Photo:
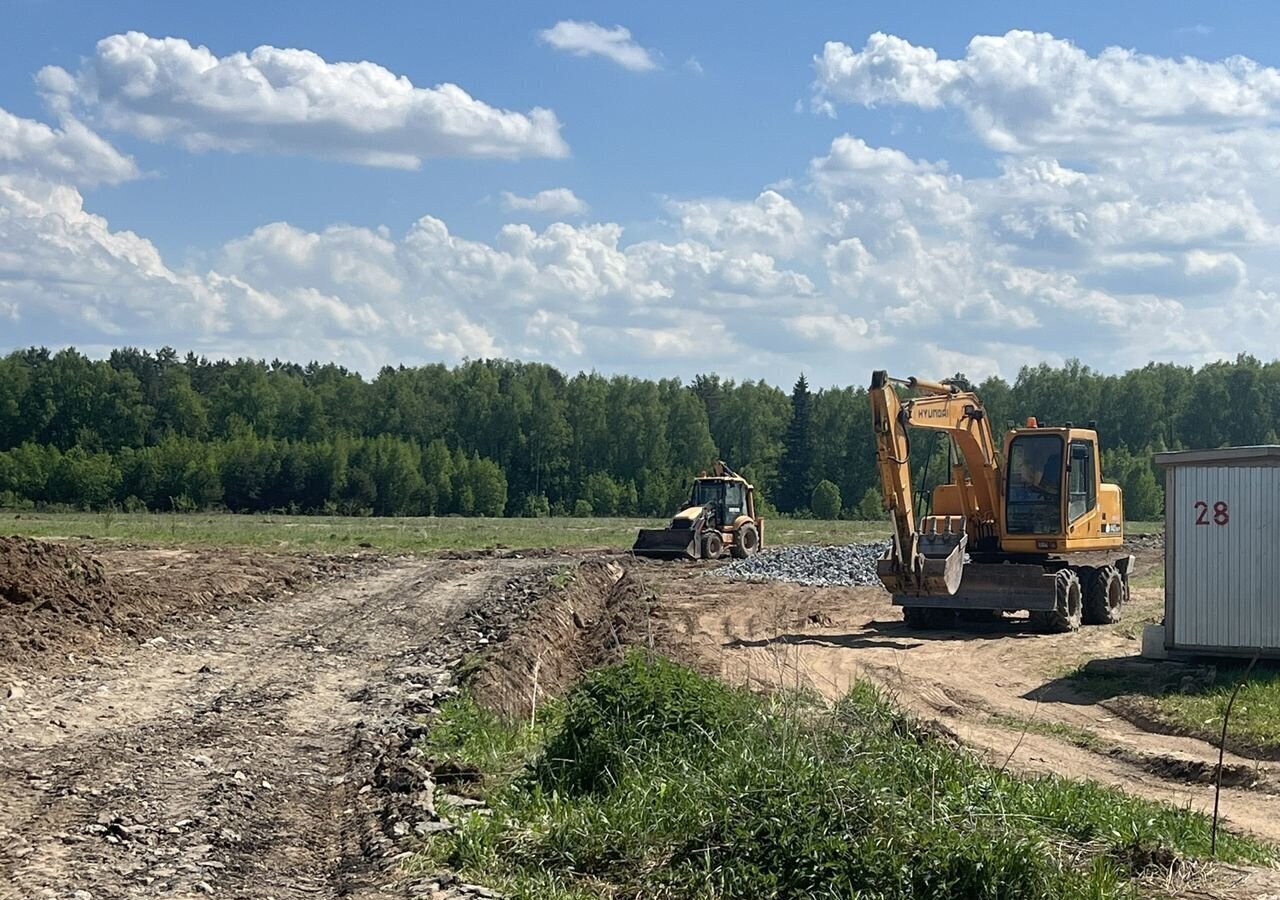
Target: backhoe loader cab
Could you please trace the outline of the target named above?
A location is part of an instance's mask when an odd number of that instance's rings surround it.
[[[947,383],[892,378],[877,370],[870,391],[877,456],[885,502],[894,522],[894,539],[877,566],[878,574],[911,626],[940,627],[954,622],[958,612],[987,615],[1028,609],[1033,623],[1052,632],[1074,630],[1082,624],[1117,622],[1127,595],[1131,556],[1084,560],[1070,554],[1119,550],[1123,543],[1123,500],[1119,486],[1102,481],[1098,438],[1093,428],[1041,427],[1035,419],[1007,433],[999,451],[978,395]],[[916,509],[909,459],[911,428],[946,433],[958,455],[948,482],[935,487],[927,514]],[[903,400],[893,384],[911,388],[917,395]]]
[[[661,558],[717,559],[727,550],[736,558],[744,558],[757,552],[762,545],[763,519],[756,514],[754,487],[722,462],[718,462],[712,474],[703,473],[693,482],[688,503],[673,518],[665,529],[641,529],[632,550],[636,555]]]
[[[719,526],[733,523],[744,514],[754,518],[754,498],[747,495],[751,492],[751,486],[741,479],[736,478],[707,476],[695,480],[686,509],[696,507],[706,507],[709,519]]]

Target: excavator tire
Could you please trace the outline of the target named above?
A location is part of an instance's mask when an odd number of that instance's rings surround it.
[[[719,558],[723,550],[723,542],[720,534],[715,531],[710,531],[704,536],[702,546],[703,558],[713,560]]]
[[[1030,622],[1036,629],[1050,633],[1064,633],[1077,631],[1081,626],[1083,610],[1082,594],[1080,580],[1075,571],[1071,569],[1062,569],[1055,576],[1055,608],[1051,610],[1033,610],[1030,614]]]
[[[756,553],[759,548],[759,536],[755,524],[744,524],[739,528],[735,537],[735,541],[731,548],[731,555],[736,559],[744,559]]]
[[[1094,625],[1112,624],[1121,621],[1123,607],[1127,599],[1127,589],[1122,576],[1116,567],[1108,565],[1098,568],[1089,582],[1085,592],[1083,610],[1083,620],[1085,624]]]
[[[903,606],[903,613],[904,622],[909,628],[921,630],[932,630],[954,628],[956,624],[956,613],[954,609],[931,607]]]

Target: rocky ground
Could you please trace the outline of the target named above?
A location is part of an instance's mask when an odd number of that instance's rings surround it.
[[[51,653],[35,668],[29,653],[0,667],[0,898],[228,897],[287,898],[394,896],[435,889],[402,881],[394,866],[405,837],[438,828],[430,767],[411,755],[426,713],[452,693],[462,657],[502,636],[503,626],[557,567],[553,560],[512,558],[475,560],[393,559],[349,577],[335,576],[270,602],[242,598],[206,615],[159,618],[141,645],[84,640],[84,653]],[[95,588],[116,593],[155,562],[131,557],[103,563]],[[451,882],[443,896],[486,896]],[[88,633],[114,627],[86,620],[79,624]]]

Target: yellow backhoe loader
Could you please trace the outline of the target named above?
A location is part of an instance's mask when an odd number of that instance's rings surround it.
[[[694,481],[689,501],[673,518],[667,527],[660,529],[641,529],[633,547],[635,555],[658,558],[718,559],[728,550],[734,558],[747,558],[763,547],[763,518],[756,514],[754,487],[721,461],[717,461],[712,474],[704,472]]]
[[[893,542],[878,563],[878,574],[911,627],[950,627],[959,615],[981,616],[1028,609],[1032,624],[1049,632],[1074,631],[1084,624],[1103,624],[1118,621],[1128,596],[1133,557],[1107,554],[1122,547],[1124,536],[1122,493],[1118,485],[1102,482],[1098,438],[1094,428],[1042,427],[1034,418],[1005,436],[1002,452],[997,450],[987,416],[977,395],[949,383],[890,378],[885,371],[875,371],[870,392],[877,457],[885,502],[894,522]],[[952,464],[949,481],[934,488],[929,515],[917,516],[908,456],[911,428],[948,435],[959,458]],[[919,396],[901,400],[895,383],[914,390]]]

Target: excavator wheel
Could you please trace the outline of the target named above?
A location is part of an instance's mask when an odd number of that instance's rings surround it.
[[[713,560],[719,558],[723,550],[723,542],[720,534],[715,531],[709,531],[703,538],[702,550],[703,554],[703,558]]]
[[[1127,588],[1119,571],[1116,567],[1108,565],[1098,568],[1090,580],[1086,590],[1083,609],[1083,620],[1085,624],[1096,625],[1113,624],[1121,620],[1124,603],[1127,599]]]
[[[759,548],[759,536],[755,524],[744,524],[739,528],[735,537],[735,541],[731,548],[731,554],[736,559],[744,559],[756,553]]]
[[[1039,630],[1051,633],[1064,633],[1077,631],[1081,625],[1083,608],[1081,584],[1078,575],[1071,569],[1062,569],[1055,576],[1055,608],[1051,610],[1033,610],[1030,614],[1030,623]]]
[[[909,628],[921,630],[930,630],[954,628],[956,624],[956,613],[954,609],[930,607],[904,606],[903,611],[904,622]]]

